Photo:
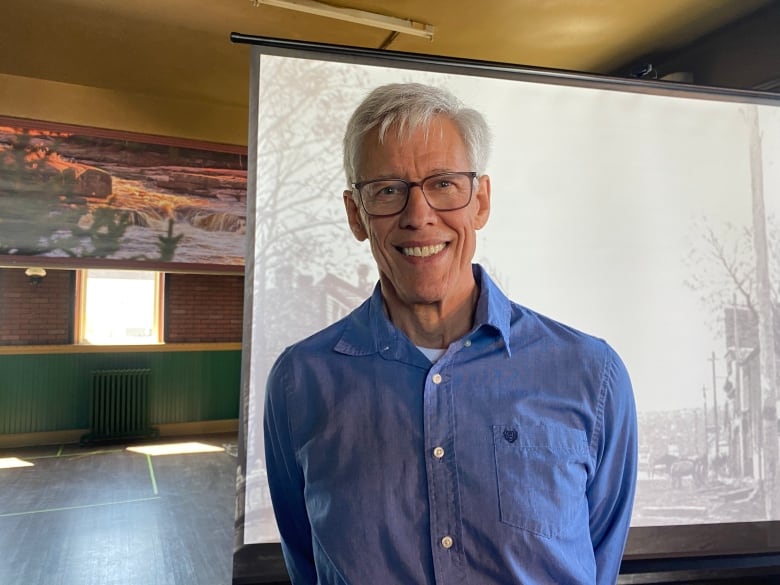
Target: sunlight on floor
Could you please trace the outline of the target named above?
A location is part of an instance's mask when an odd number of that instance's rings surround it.
[[[14,457],[10,457],[6,458],[0,458],[0,469],[14,468],[21,467],[27,467],[34,466],[34,464],[30,462]]]
[[[152,445],[128,447],[128,451],[155,456],[163,455],[184,454],[215,452],[223,452],[224,448],[197,442],[185,442],[181,443],[157,444]]]

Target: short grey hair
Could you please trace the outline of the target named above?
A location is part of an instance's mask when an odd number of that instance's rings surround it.
[[[400,137],[408,137],[418,128],[427,127],[437,115],[447,117],[456,124],[465,144],[468,158],[473,170],[480,175],[484,174],[491,145],[491,135],[486,120],[480,112],[466,106],[449,91],[436,87],[415,83],[396,83],[381,86],[373,90],[355,110],[347,125],[343,142],[344,167],[348,186],[357,181],[363,142],[368,133],[377,127],[379,142],[383,141],[389,129],[393,126]]]

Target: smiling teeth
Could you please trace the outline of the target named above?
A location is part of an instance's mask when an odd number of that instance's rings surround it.
[[[402,253],[407,256],[423,257],[427,257],[431,256],[440,252],[445,248],[445,244],[440,244],[429,246],[402,248]]]

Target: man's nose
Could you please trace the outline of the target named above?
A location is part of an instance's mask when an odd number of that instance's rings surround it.
[[[409,191],[407,204],[402,213],[402,224],[406,226],[416,227],[430,221],[435,215],[435,210],[430,206],[420,185],[412,185]]]

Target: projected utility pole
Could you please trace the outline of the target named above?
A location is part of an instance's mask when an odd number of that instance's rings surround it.
[[[761,417],[762,457],[762,473],[766,519],[777,519],[778,507],[777,478],[778,438],[776,390],[776,364],[774,327],[772,311],[767,235],[766,215],[764,201],[763,160],[762,143],[759,127],[757,106],[748,106],[746,110],[750,142],[751,185],[753,212],[753,229],[756,267],[758,327],[760,354]]]
[[[713,415],[714,421],[713,425],[714,431],[714,456],[716,460],[720,457],[720,440],[719,421],[717,395],[717,387],[715,363],[716,363],[716,355],[714,351],[712,351],[709,361],[711,362],[712,376],[713,402]]]

